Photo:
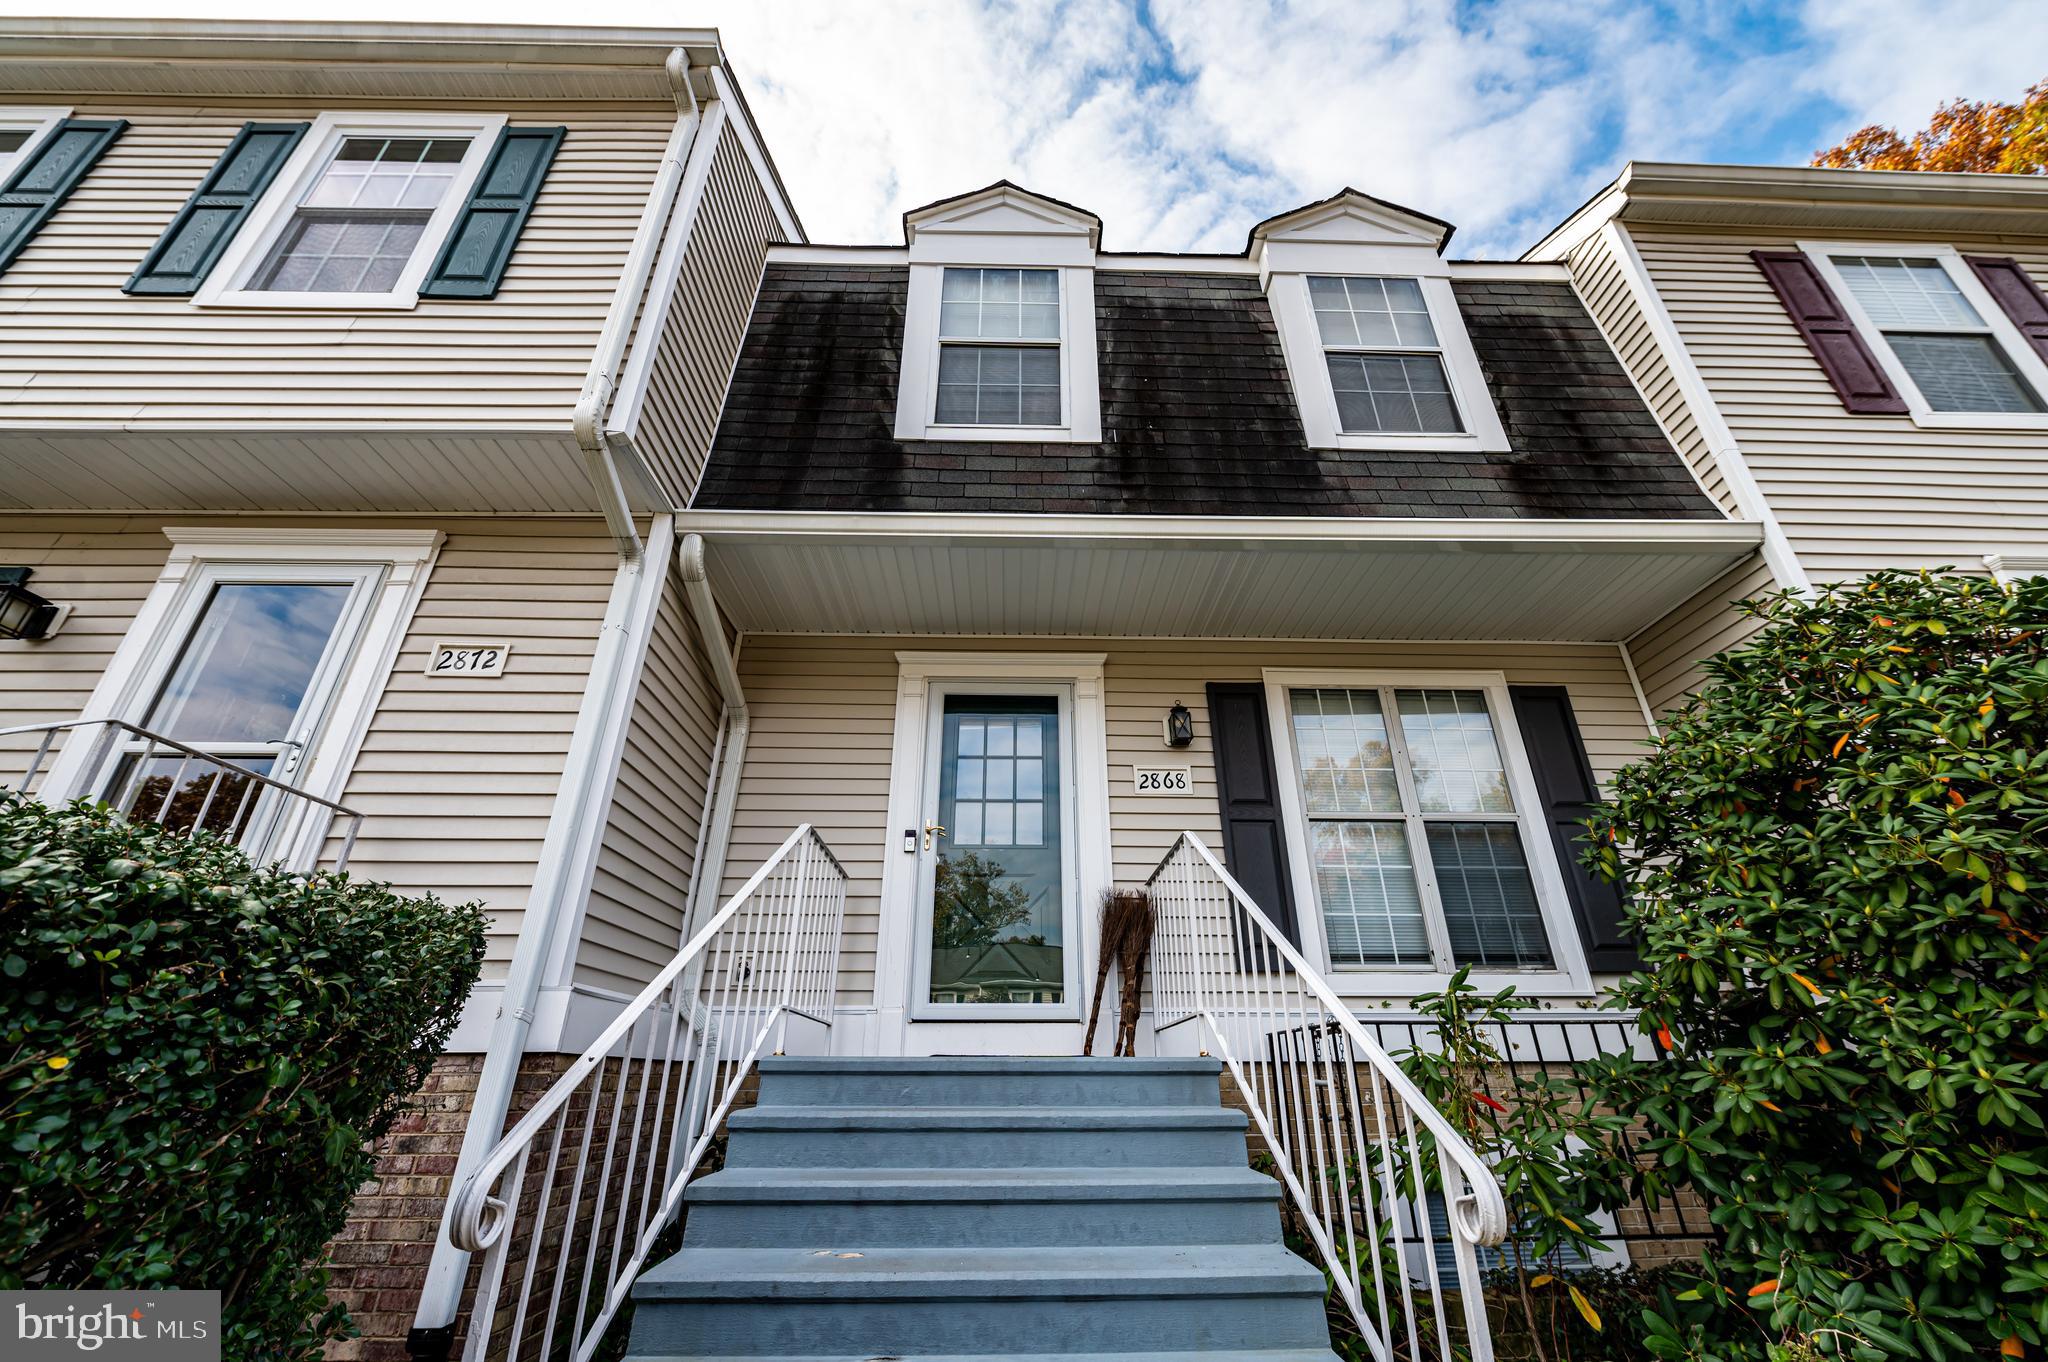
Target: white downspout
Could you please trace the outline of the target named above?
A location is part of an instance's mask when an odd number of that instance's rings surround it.
[[[529,899],[471,1109],[443,1217],[406,1346],[414,1359],[448,1359],[470,1256],[450,1243],[446,1220],[455,1193],[502,1133],[540,994],[553,958],[561,924],[576,917],[577,886],[588,887],[575,849],[594,840],[585,824],[598,816],[619,750],[609,731],[629,721],[619,697],[633,689],[654,602],[658,602],[673,540],[673,516],[657,517],[652,564],[637,531],[612,448],[603,434],[613,400],[613,378],[629,343],[700,120],[685,48],[671,50],[663,65],[681,115],[673,128],[571,420],[620,561]]]
[[[750,714],[732,650],[728,643],[708,578],[701,535],[689,532],[678,545],[677,568],[705,652],[724,703],[722,722],[724,729],[723,751],[714,773],[715,789],[709,816],[709,831],[693,874],[690,902],[686,905],[685,938],[701,919],[704,905],[717,899],[733,826],[750,725]]]
[[[619,471],[616,452],[604,433],[615,395],[615,377],[632,335],[701,120],[698,101],[690,83],[688,53],[678,46],[669,53],[664,66],[678,109],[683,111],[670,136],[650,197],[649,209],[639,222],[621,277],[602,326],[596,348],[572,416],[572,426],[605,519],[623,560],[637,561],[642,549]]]

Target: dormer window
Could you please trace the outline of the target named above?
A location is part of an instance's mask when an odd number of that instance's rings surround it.
[[[1450,224],[1349,189],[1333,197],[1263,222],[1253,230],[1251,254],[1261,272],[1310,448],[1345,450],[1503,452],[1509,445],[1463,320],[1442,249],[1450,234]]]
[[[1397,277],[1310,276],[1308,286],[1341,428],[1344,433],[1406,433],[1457,434],[1463,431],[1439,341],[1418,279]]]
[[[1001,183],[906,214],[908,279],[895,434],[898,440],[951,440],[967,442],[1094,443],[1101,439],[1100,399],[1097,388],[1094,282],[1098,221],[1092,213]]]
[[[1062,420],[1060,271],[1052,269],[944,267],[940,306],[938,386],[934,421],[940,425],[1035,426],[1058,427]]]

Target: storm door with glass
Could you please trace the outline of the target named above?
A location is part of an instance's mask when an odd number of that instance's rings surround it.
[[[171,627],[167,664],[131,716],[139,727],[204,755],[198,757],[124,733],[104,794],[135,818],[183,829],[202,828],[261,851],[287,812],[280,795],[210,757],[291,785],[299,780],[343,677],[383,568],[358,566],[246,569],[209,565],[199,570],[194,589]]]
[[[1075,1010],[1068,949],[1074,939],[1076,881],[1071,770],[1070,704],[1063,689],[1042,694],[991,694],[935,687],[934,731],[928,744],[916,1014],[928,1017],[1067,1015]]]

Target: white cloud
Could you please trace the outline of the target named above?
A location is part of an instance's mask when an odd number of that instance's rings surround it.
[[[2039,0],[1806,0],[1805,8],[1686,0],[1510,0],[1483,7],[1447,0],[1138,0],[618,0],[576,16],[595,23],[720,26],[767,139],[814,240],[897,241],[902,210],[1007,177],[1100,213],[1112,249],[1238,249],[1255,221],[1349,184],[1459,223],[1459,253],[1504,255],[1526,244],[1614,174],[1624,159],[1741,159],[1788,110],[1812,120],[1811,148],[1872,120],[1919,125],[1938,101],[1963,94],[2007,98],[2048,73],[2048,7]],[[39,0],[21,12],[202,14],[267,19],[277,10],[263,0],[112,0],[102,5]],[[442,20],[560,23],[560,9],[530,0],[444,0],[432,17]],[[400,0],[313,1],[294,12],[313,17],[398,20],[418,13]],[[1798,123],[1771,145],[1807,135]]]

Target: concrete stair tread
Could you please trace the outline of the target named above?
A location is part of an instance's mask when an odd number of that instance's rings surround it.
[[[886,1359],[872,1354],[818,1354],[730,1357],[693,1357],[689,1362],[1335,1362],[1335,1354],[1327,1349],[1252,1349],[1152,1352],[998,1354],[922,1353],[889,1354]],[[621,1362],[676,1362],[672,1357],[629,1355]]]
[[[1030,1075],[1052,1073],[1075,1073],[1113,1077],[1170,1074],[1217,1075],[1222,1071],[1221,1061],[1213,1058],[1064,1056],[934,1057],[886,1057],[768,1056],[757,1062],[763,1074],[796,1073],[870,1074],[936,1074],[949,1077],[978,1074]]]
[[[838,1200],[969,1200],[973,1201],[1187,1199],[1277,1199],[1280,1186],[1270,1177],[1241,1166],[1122,1167],[1103,1169],[1050,1166],[985,1168],[831,1168],[729,1167],[691,1183],[687,1195],[691,1201]]]
[[[790,1106],[756,1106],[730,1115],[727,1128],[735,1131],[761,1129],[1097,1129],[1200,1128],[1243,1129],[1248,1121],[1243,1113],[1230,1108],[1193,1106],[1145,1107],[950,1106],[908,1107]]]
[[[857,1245],[792,1248],[686,1248],[647,1272],[633,1291],[640,1303],[664,1300],[855,1299],[1052,1297],[1061,1299],[1113,1297],[1323,1295],[1323,1273],[1278,1243],[1120,1247],[862,1248]]]

